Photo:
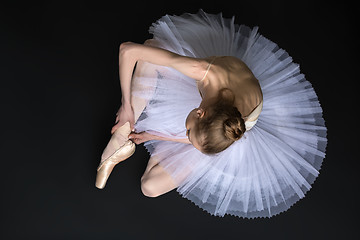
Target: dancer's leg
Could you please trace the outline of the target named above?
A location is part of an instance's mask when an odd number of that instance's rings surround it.
[[[135,71],[133,76],[132,79],[131,88],[131,92],[141,92],[146,90],[149,94],[149,90],[153,91],[156,89],[149,89],[149,82],[145,85],[141,84],[141,80],[143,82],[145,77],[147,79],[144,81],[156,81],[157,77],[157,69],[156,71],[157,66],[146,62],[140,61],[138,61],[136,65]],[[135,122],[137,121],[147,104],[148,100],[149,97],[143,98],[139,96],[135,96],[131,93],[131,104],[133,108],[134,112]],[[145,45],[153,44],[154,40],[150,39],[144,42]]]
[[[134,143],[133,145],[126,144],[129,135],[131,131],[129,122],[124,124],[125,125],[119,127],[112,135],[110,140],[102,153],[100,163],[98,167],[95,186],[101,189],[104,188],[107,180],[114,166],[120,162],[125,160],[133,154],[135,147]],[[134,91],[144,92],[151,95],[155,89],[158,74],[156,68],[158,66],[148,63],[139,61],[136,67],[132,78],[131,93]],[[135,96],[131,94],[131,104],[134,111],[135,122],[136,122],[145,108],[150,97],[149,95],[143,96],[141,95]],[[147,41],[143,44],[149,44],[153,41]],[[143,84],[142,81],[149,81]],[[149,85],[150,81],[154,81]]]
[[[135,69],[132,79],[131,93],[135,91],[144,92],[151,95],[154,89],[150,89],[149,84],[142,84],[142,81],[154,81],[151,86],[154,86],[157,80],[156,65],[151,64],[144,62],[139,61]],[[101,163],[107,159],[111,156],[128,140],[128,136],[131,131],[130,126],[131,125],[127,124],[119,127],[121,128],[116,130],[113,134],[102,154],[101,159]],[[131,104],[133,108],[134,112],[135,122],[136,122],[146,106],[148,100],[150,96],[148,95],[142,99],[141,96],[134,96],[132,93],[131,100]],[[143,44],[149,44],[150,41],[148,41]]]
[[[168,173],[157,163],[159,162],[156,156],[152,156],[149,160],[148,164],[144,173],[141,179],[141,189],[144,195],[150,197],[156,197],[163,194],[168,192],[174,189],[178,186]]]
[[[156,197],[163,194],[168,192],[174,189],[178,186],[169,174],[158,164],[159,160],[157,156],[152,156],[149,160],[145,171],[141,179],[141,189],[144,195],[151,197]],[[148,81],[154,81],[158,76],[158,72],[156,69],[157,65],[150,64],[145,62],[139,61],[137,64],[132,83],[132,91],[138,91],[145,90],[147,87],[138,82],[144,74]],[[131,100],[134,111],[135,119],[135,123],[139,117],[144,109],[148,101],[132,95],[132,100]],[[145,42],[144,44],[156,45],[156,42],[151,39]],[[154,83],[146,85],[154,86]]]

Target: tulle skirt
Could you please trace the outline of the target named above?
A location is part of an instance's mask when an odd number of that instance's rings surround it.
[[[161,165],[172,177],[178,185],[177,192],[181,195],[212,215],[221,216],[228,214],[246,218],[263,217],[270,217],[286,210],[305,195],[318,175],[324,157],[327,143],[326,128],[318,98],[310,82],[305,79],[299,68],[285,50],[281,49],[273,42],[258,33],[258,27],[251,28],[233,23],[234,19],[223,18],[221,14],[208,14],[201,10],[195,14],[184,14],[180,16],[164,16],[154,23],[149,30],[153,35],[154,45],[182,55],[193,57],[224,56],[234,56],[245,62],[259,81],[263,94],[263,108],[256,124],[251,130],[245,132],[244,136],[225,150],[213,156],[203,154],[192,145],[168,141],[153,140],[143,143],[152,157],[156,157]],[[176,138],[186,138],[185,120],[191,110],[199,106],[201,99],[195,80],[190,78],[171,68],[156,65],[156,73],[144,74],[136,79],[136,84],[142,84],[146,90],[131,92],[136,96],[149,102],[135,125],[136,132],[147,131],[158,135]]]

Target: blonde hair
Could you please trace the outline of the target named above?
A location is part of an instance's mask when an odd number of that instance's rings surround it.
[[[219,91],[218,100],[216,103],[206,109],[206,117],[200,120],[198,124],[198,132],[200,139],[199,143],[201,147],[202,152],[206,154],[213,154],[218,153],[226,149],[233,143],[242,137],[246,130],[244,120],[241,114],[235,106],[233,106],[234,100],[234,96],[230,97],[224,95],[224,91],[232,90],[223,88]]]

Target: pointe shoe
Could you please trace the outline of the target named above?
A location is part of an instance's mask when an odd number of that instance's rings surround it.
[[[103,189],[105,186],[108,178],[116,164],[130,157],[135,151],[135,145],[132,141],[128,139],[128,136],[131,132],[130,125],[129,121],[115,131],[112,136],[109,142],[102,155],[100,164],[97,169],[97,173],[95,186],[100,189]]]

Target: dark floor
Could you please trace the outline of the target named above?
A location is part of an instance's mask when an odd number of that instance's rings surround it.
[[[271,239],[356,239],[358,224],[352,218],[359,215],[358,200],[355,196],[358,188],[358,171],[356,167],[355,142],[350,140],[359,133],[354,113],[355,108],[355,90],[358,80],[354,73],[360,62],[354,57],[358,47],[358,40],[355,36],[358,27],[355,23],[355,5],[350,5],[344,1],[324,4],[300,1],[269,1],[265,4],[257,1],[237,1],[237,5],[220,1],[214,4],[209,1],[176,3],[172,1],[161,3],[142,3],[138,1],[111,3],[100,3],[49,1],[38,3],[29,0],[25,5],[19,3],[1,4],[0,9],[1,127],[2,182],[0,239],[260,239],[264,237]],[[225,17],[236,16],[236,23],[259,27],[259,32],[288,51],[317,92],[323,110],[328,132],[327,154],[318,178],[306,196],[287,211],[270,219],[245,219],[228,216],[222,218],[211,216],[174,191],[154,199],[143,196],[140,190],[140,179],[149,157],[142,145],[137,147],[137,151],[132,157],[115,168],[104,191],[95,187],[96,168],[103,150],[108,142],[117,111],[120,106],[120,87],[118,75],[118,48],[120,43],[126,41],[142,42],[149,37],[148,30],[150,24],[165,14],[181,14],[185,12],[196,12],[201,8],[210,13],[222,12]]]

